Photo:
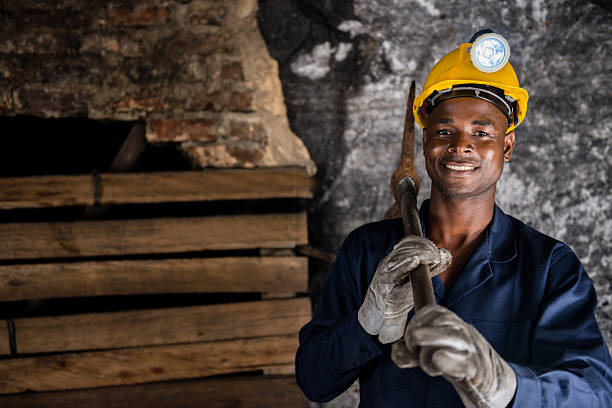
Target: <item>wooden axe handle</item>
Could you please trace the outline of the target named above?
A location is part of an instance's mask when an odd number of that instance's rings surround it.
[[[415,81],[412,81],[407,102],[400,164],[393,174],[391,180],[391,188],[401,211],[405,234],[423,236],[422,232],[416,199],[419,186],[418,177],[414,168],[414,119],[413,106],[415,94]],[[427,304],[436,304],[429,269],[426,265],[421,265],[411,273],[411,283],[413,291],[415,311]]]
[[[393,174],[391,180],[391,188],[401,212],[405,234],[423,236],[416,201],[419,186],[418,177],[414,168],[414,116],[412,108],[415,94],[415,82],[412,81],[407,104],[402,145],[402,152],[400,164]],[[428,265],[421,265],[410,274],[415,311],[427,305],[436,303],[429,269]],[[392,344],[391,358],[399,367],[405,367],[410,358],[403,338]]]

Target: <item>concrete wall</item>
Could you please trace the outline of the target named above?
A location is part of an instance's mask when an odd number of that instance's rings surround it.
[[[518,128],[516,148],[498,186],[498,204],[506,211],[540,230],[569,244],[577,253],[595,284],[599,298],[597,316],[608,345],[612,345],[612,94],[612,9],[608,1],[507,1],[379,0],[304,1],[260,0],[259,24],[272,56],[278,60],[291,127],[308,147],[319,169],[320,188],[311,216],[311,239],[314,244],[336,251],[346,233],[363,223],[380,219],[392,202],[388,180],[398,161],[407,89],[412,78],[417,81],[417,94],[421,90],[426,75],[437,60],[481,29],[490,27],[508,39],[512,49],[511,61],[530,97],[526,121]],[[313,268],[312,293],[316,300],[328,272],[328,266],[316,263]],[[430,194],[419,145],[416,164],[422,180],[421,200]]]

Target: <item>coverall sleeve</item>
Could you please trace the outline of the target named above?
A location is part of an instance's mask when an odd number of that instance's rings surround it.
[[[596,295],[594,287],[575,254],[566,245],[560,245],[552,254],[546,283],[545,296],[534,327],[531,346],[531,360],[534,364],[522,365],[510,363],[517,376],[517,387],[513,407],[603,407],[612,407],[612,364],[608,350],[595,319]]]
[[[360,240],[353,231],[346,239],[341,248],[311,321],[302,328],[299,334],[300,343],[296,357],[296,376],[298,384],[307,397],[312,401],[321,402],[329,401],[343,392],[358,378],[361,371],[367,364],[382,353],[378,343],[360,325],[357,318],[357,312],[362,302],[363,285],[367,285],[367,277],[360,275],[359,259],[363,255]]]

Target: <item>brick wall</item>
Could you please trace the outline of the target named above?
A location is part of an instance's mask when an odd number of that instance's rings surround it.
[[[304,145],[289,129],[276,62],[270,58],[256,24],[257,0],[144,0],[115,2],[11,0],[0,4],[0,116],[31,115],[46,117],[83,117],[126,121],[143,120],[147,122],[147,140],[151,143],[176,143],[198,167],[244,167],[290,165],[305,166],[314,174],[314,165]]]

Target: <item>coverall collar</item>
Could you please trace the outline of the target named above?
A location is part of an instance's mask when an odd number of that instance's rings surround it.
[[[489,262],[500,263],[508,262],[517,256],[516,243],[512,223],[509,216],[507,215],[495,204],[493,217],[486,229],[485,236],[480,246],[474,251],[474,255],[482,253],[486,256]],[[430,200],[428,199],[422,202],[419,212],[423,235],[426,236],[426,222],[429,209]]]
[[[502,263],[510,261],[517,255],[515,238],[511,220],[499,207],[495,205],[493,217],[485,232],[485,237],[479,246],[475,249],[456,282],[450,289],[446,290],[439,276],[433,278],[434,291],[439,303],[448,307],[456,303],[464,297],[481,286],[494,275],[490,263]],[[424,237],[426,233],[426,221],[429,208],[429,200],[425,200],[419,210]]]

